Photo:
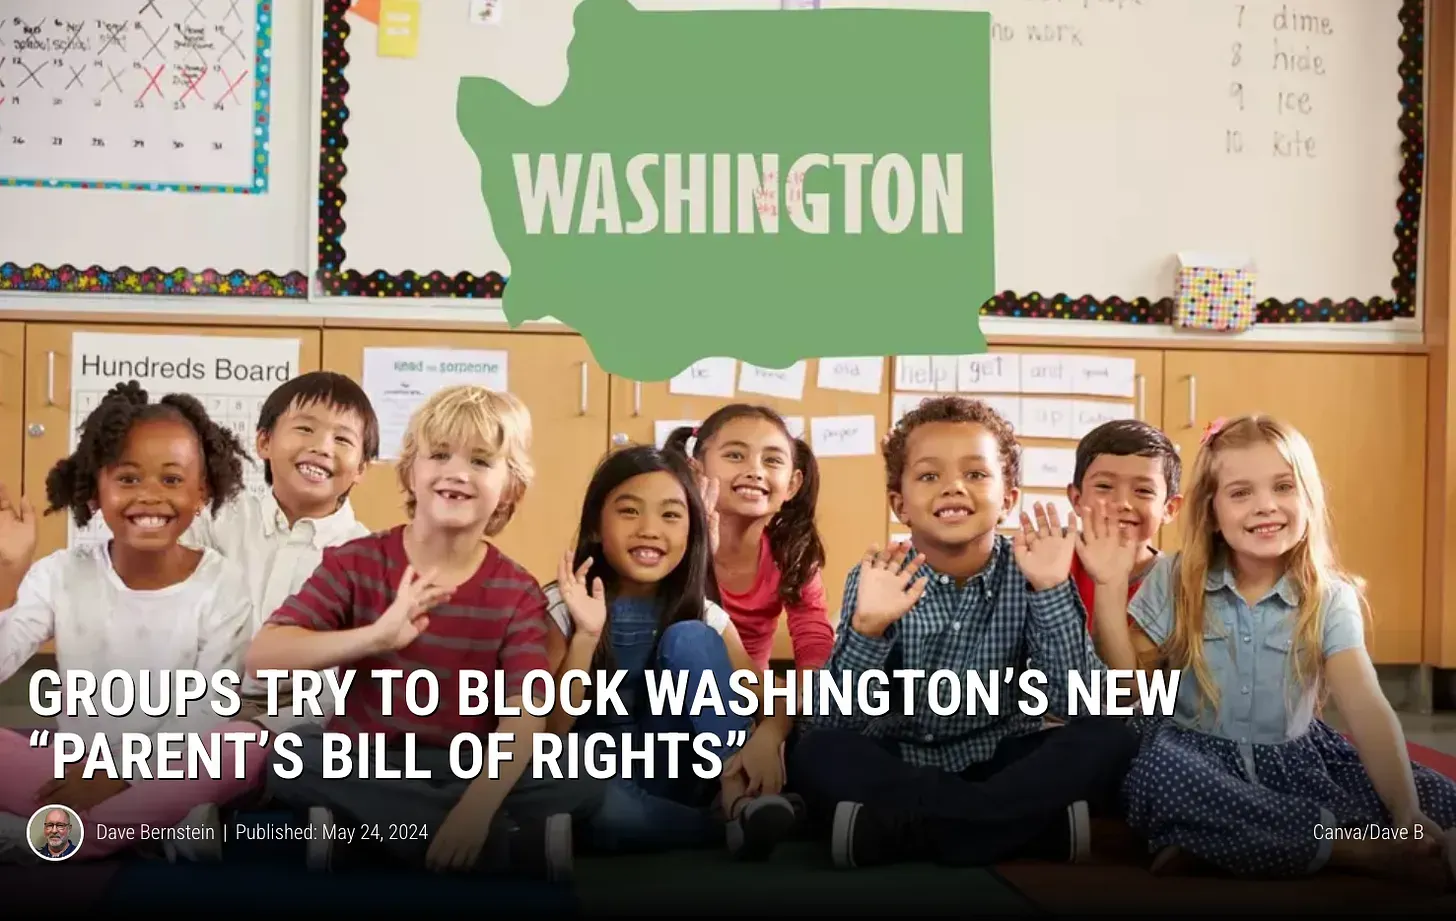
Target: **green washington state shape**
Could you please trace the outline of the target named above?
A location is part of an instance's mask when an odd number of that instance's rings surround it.
[[[512,265],[502,307],[512,326],[551,315],[581,333],[607,372],[642,381],[667,379],[701,358],[723,356],[777,369],[816,356],[984,353],[978,312],[995,290],[990,129],[990,16],[982,13],[886,10],[640,12],[624,0],[585,0],[576,9],[567,85],[556,101],[538,108],[492,78],[462,78],[457,99],[458,126],[480,162],[482,189],[497,241]],[[699,189],[697,222],[684,195],[671,207],[664,189]],[[777,211],[755,197],[761,185],[777,188]],[[819,222],[805,233],[791,219],[794,208]],[[863,169],[845,169],[843,155],[862,155]],[[759,222],[777,215],[778,233],[765,233]],[[800,156],[823,154],[815,167],[804,170]],[[862,179],[854,195],[845,176]],[[777,170],[760,158],[777,154]]]

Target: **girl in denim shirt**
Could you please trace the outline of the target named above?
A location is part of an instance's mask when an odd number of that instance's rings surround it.
[[[779,795],[757,795],[765,785],[777,790],[783,778],[762,776],[781,769],[780,764],[751,768],[742,762],[743,743],[755,727],[754,716],[733,713],[732,673],[753,669],[727,613],[717,604],[706,511],[687,461],[648,445],[609,454],[598,467],[585,497],[575,553],[563,558],[556,582],[544,587],[556,631],[549,653],[560,677],[574,670],[624,674],[616,691],[628,714],[584,706],[592,691],[575,681],[562,689],[561,704],[548,721],[548,731],[581,741],[598,732],[617,738],[584,764],[615,755],[620,769],[590,830],[590,841],[599,851],[660,850],[726,843],[741,856],[763,856],[798,822],[793,803]],[[719,714],[710,706],[695,714],[652,713],[646,678],[648,671],[687,676],[684,702],[691,704],[704,674],[711,673],[728,712]],[[643,751],[646,736],[672,732],[715,735],[723,743],[708,747],[723,766],[718,780],[702,780],[693,769],[707,762],[694,748],[678,748],[676,777],[667,777],[669,743],[657,740],[650,778],[640,758],[632,763],[629,778],[620,766],[627,751]]]
[[[1182,550],[1159,560],[1129,604],[1130,626],[1121,609],[1136,547],[1104,509],[1085,509],[1087,527],[1078,553],[1098,584],[1094,629],[1099,654],[1111,669],[1181,669],[1172,715],[1139,717],[1144,742],[1122,788],[1130,825],[1148,839],[1157,872],[1196,860],[1244,876],[1297,876],[1332,867],[1450,887],[1456,874],[1452,829],[1456,824],[1456,782],[1410,761],[1401,726],[1379,686],[1365,644],[1366,608],[1358,580],[1340,571],[1333,550],[1323,488],[1309,444],[1297,431],[1275,419],[1256,414],[1210,426],[1195,464],[1184,510],[1186,531]],[[1316,717],[1328,692],[1354,737],[1353,744]],[[1354,827],[1381,829],[1374,840],[1349,836]]]

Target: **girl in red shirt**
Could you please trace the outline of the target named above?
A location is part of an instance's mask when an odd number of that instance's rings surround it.
[[[715,411],[698,428],[682,427],[674,431],[665,445],[690,457],[703,482],[707,507],[716,510],[715,573],[723,608],[727,611],[756,670],[763,671],[768,667],[780,615],[787,612],[796,670],[817,670],[826,663],[834,643],[821,576],[825,555],[815,522],[818,487],[818,465],[807,443],[793,436],[783,418],[769,407],[732,403]],[[689,455],[688,440],[696,439]]]

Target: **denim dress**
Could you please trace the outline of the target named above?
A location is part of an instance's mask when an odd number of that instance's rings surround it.
[[[1231,569],[1221,561],[1211,568],[1205,583],[1203,655],[1219,691],[1217,706],[1202,696],[1192,670],[1181,672],[1173,714],[1136,717],[1143,741],[1121,789],[1130,826],[1146,837],[1153,852],[1174,845],[1226,871],[1237,875],[1294,876],[1318,872],[1329,860],[1336,828],[1377,824],[1389,828],[1391,819],[1352,743],[1314,715],[1318,686],[1294,674],[1293,626],[1299,603],[1299,588],[1286,576],[1252,606],[1240,596]],[[1129,606],[1132,618],[1154,643],[1163,646],[1172,634],[1176,556],[1165,556],[1157,562]],[[1365,646],[1360,608],[1354,587],[1341,582],[1327,589],[1323,607],[1323,657]],[[1444,829],[1456,826],[1456,782],[1422,765],[1412,765],[1422,812]]]

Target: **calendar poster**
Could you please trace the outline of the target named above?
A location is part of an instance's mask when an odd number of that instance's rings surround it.
[[[109,189],[260,194],[267,192],[270,110],[272,7],[270,0],[0,0],[0,183],[55,188]]]
[[[266,491],[262,465],[253,455],[257,422],[263,402],[275,388],[299,374],[300,341],[292,338],[251,338],[116,334],[77,332],[72,336],[70,390],[72,425],[70,449],[75,450],[82,422],[109,391],[119,383],[135,380],[146,390],[152,403],[171,393],[188,393],[198,398],[214,421],[231,429],[248,449],[250,461],[244,464],[245,482],[249,492],[262,496]],[[109,539],[109,531],[98,515],[82,530],[69,523],[70,546]]]

